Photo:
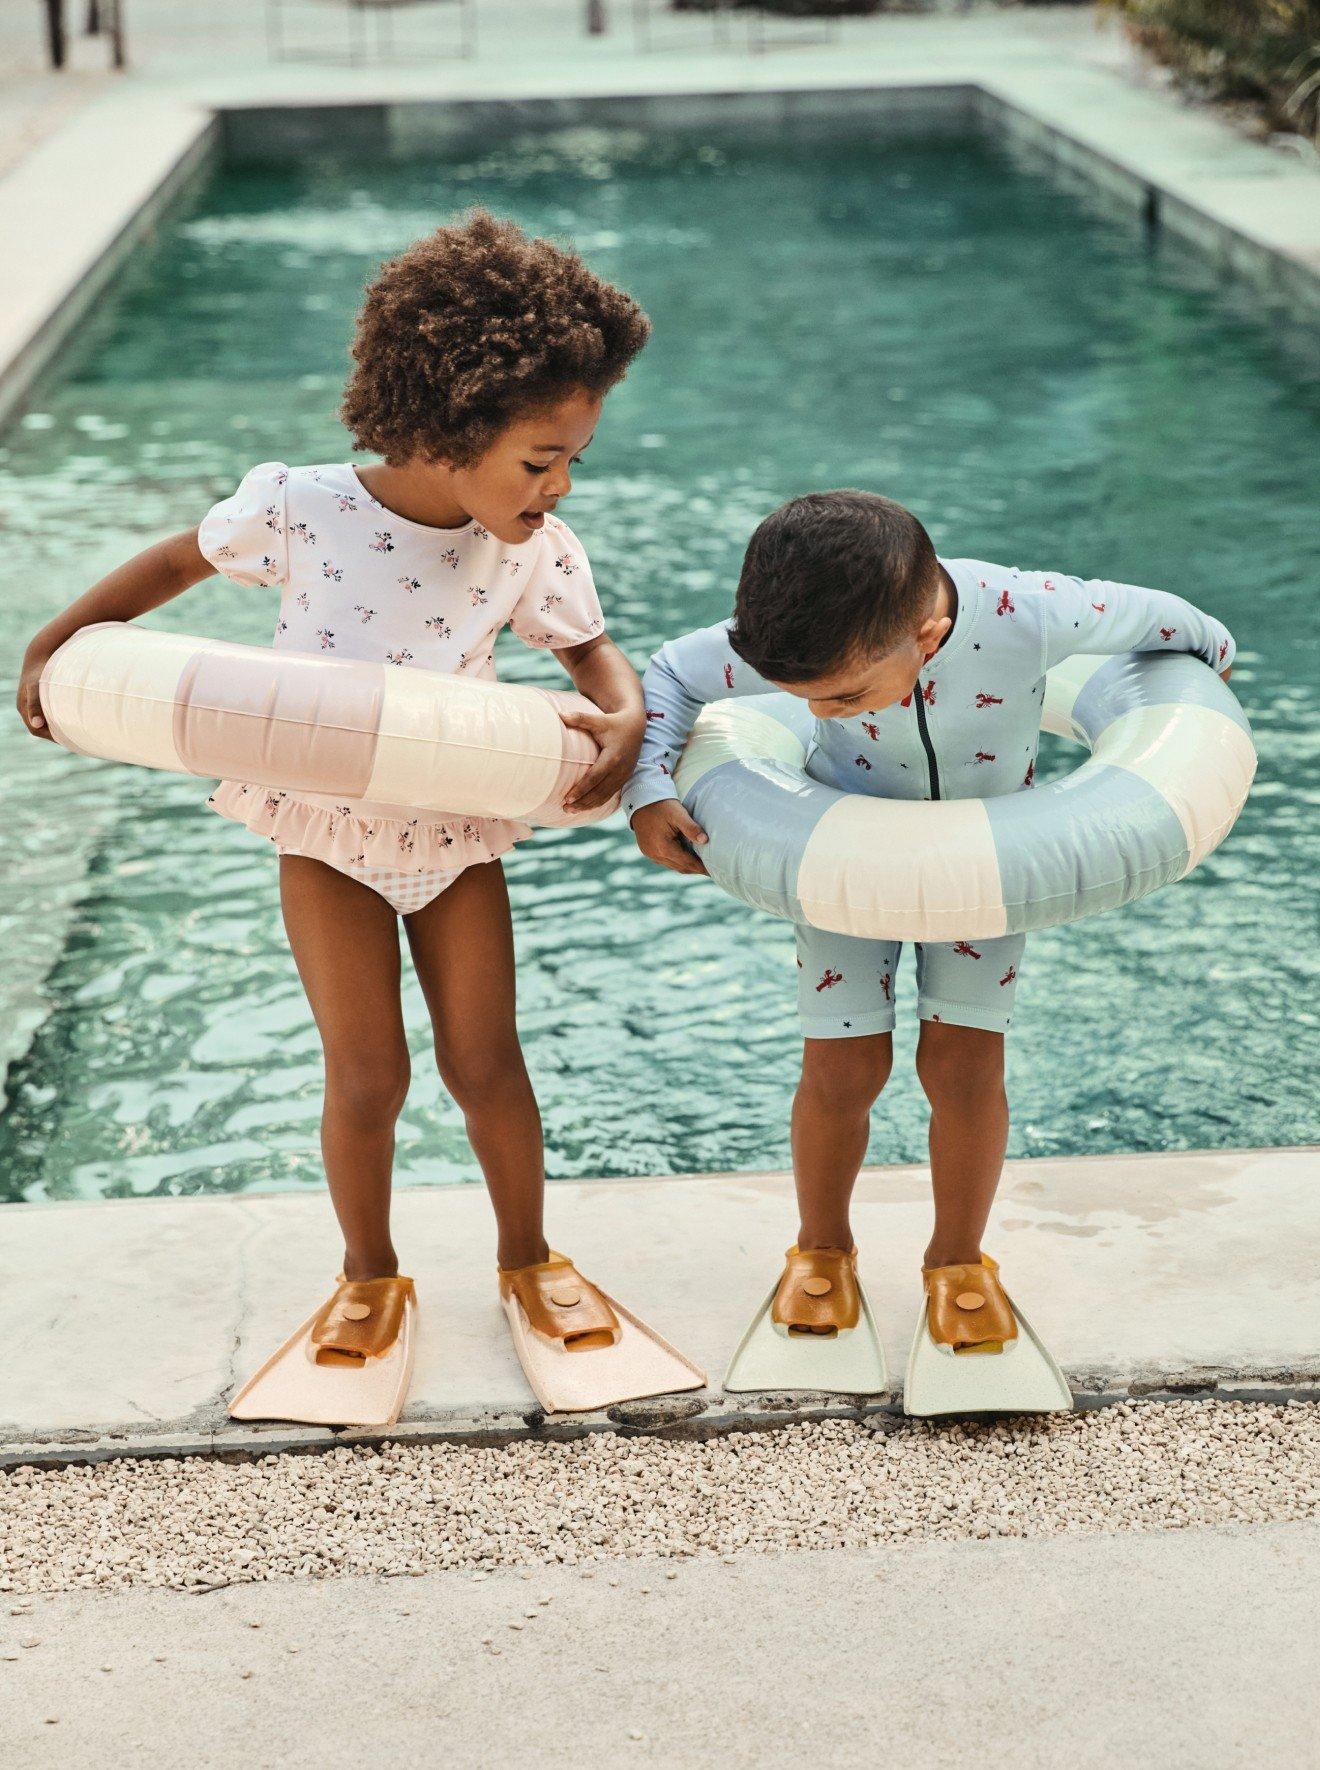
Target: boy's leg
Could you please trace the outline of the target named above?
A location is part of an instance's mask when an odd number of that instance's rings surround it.
[[[424,909],[404,918],[404,927],[433,1026],[438,1067],[446,1088],[464,1113],[467,1133],[488,1187],[498,1225],[498,1261],[501,1267],[519,1267],[549,1257],[542,1226],[544,1179],[541,1120],[517,1036],[515,1013],[515,959],[509,902],[502,866],[494,861],[468,868]]]
[[[893,985],[901,948],[898,943],[866,940],[797,927],[799,1016],[804,1036],[803,1067],[792,1113],[792,1149],[800,1220],[798,1247],[852,1247],[849,1209],[853,1188],[868,1145],[870,1110],[887,1081],[892,1067]]]
[[[1004,1081],[1005,1033],[1009,1024],[1025,942],[1023,935],[988,940],[923,946],[918,949],[919,1011],[921,1022],[915,1067],[932,1110],[929,1136],[936,1221],[924,1263],[930,1267],[977,1262],[981,1256],[981,1242],[998,1185],[1007,1145],[1009,1117]]]
[[[870,1110],[886,1083],[892,1066],[892,1036],[886,1033],[845,1040],[804,1040],[802,1072],[792,1109],[792,1152],[800,1222],[797,1243],[800,1249],[850,1247],[854,1244],[849,1219],[850,1199],[869,1139]]]
[[[393,1276],[399,1268],[390,1233],[390,1198],[395,1124],[409,1087],[409,1059],[400,1002],[400,953],[396,914],[377,893],[326,864],[304,856],[282,856],[280,866],[281,903],[289,943],[322,1040],[326,1072],[321,1137],[327,1182],[345,1243],[344,1275],[351,1280]]]

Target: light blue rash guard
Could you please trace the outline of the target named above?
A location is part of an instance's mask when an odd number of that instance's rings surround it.
[[[970,559],[940,560],[957,589],[955,622],[942,647],[922,670],[914,694],[886,708],[817,722],[807,769],[813,778],[843,790],[909,800],[1004,796],[1030,787],[1033,783],[1045,673],[1070,655],[1173,651],[1191,652],[1221,673],[1234,660],[1235,642],[1223,624],[1172,593],[1109,581],[1026,571]],[[661,799],[676,797],[671,773],[701,708],[713,700],[775,692],[775,687],[739,658],[728,641],[729,621],[669,641],[654,655],[643,679],[648,726],[636,769],[622,796],[626,816]]]

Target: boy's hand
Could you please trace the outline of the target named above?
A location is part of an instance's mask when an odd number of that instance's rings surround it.
[[[655,863],[680,873],[705,875],[707,870],[689,845],[702,846],[708,842],[708,836],[677,799],[665,799],[642,807],[633,816],[631,826],[640,851]]]
[[[16,699],[18,712],[31,735],[55,742],[41,708],[39,688],[41,677],[48,655],[28,653],[24,658]]]
[[[1221,679],[1227,684],[1232,674],[1232,665],[1220,672]]]
[[[584,812],[600,807],[619,794],[634,770],[645,730],[645,718],[632,711],[609,713],[594,709],[561,713],[562,723],[568,728],[587,732],[599,747],[600,755],[564,798],[564,809],[570,812]]]

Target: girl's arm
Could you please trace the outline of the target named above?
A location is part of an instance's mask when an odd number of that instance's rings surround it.
[[[154,544],[108,574],[42,628],[31,640],[24,656],[17,697],[18,711],[32,735],[49,739],[51,735],[40,708],[39,687],[41,674],[48,659],[62,644],[82,628],[95,623],[129,621],[169,601],[215,571],[200,550],[195,528]]]
[[[599,758],[566,795],[565,809],[581,812],[599,807],[618,794],[634,769],[645,728],[645,716],[640,680],[624,655],[608,636],[603,634],[583,643],[555,649],[555,653],[572,680],[576,689],[601,711],[563,714],[565,725],[589,732],[600,748]]]

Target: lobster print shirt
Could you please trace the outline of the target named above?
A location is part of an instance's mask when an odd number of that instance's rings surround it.
[[[1174,594],[1110,581],[1031,572],[970,559],[942,560],[959,598],[953,628],[907,698],[881,710],[817,722],[807,771],[816,779],[843,790],[918,801],[1006,795],[1033,786],[1045,672],[1072,654],[1189,651],[1220,672],[1234,660],[1234,640],[1222,624]],[[622,797],[627,817],[648,804],[676,796],[671,774],[701,707],[711,700],[776,691],[732,650],[727,621],[669,642],[654,656],[643,680],[648,726],[637,768]]]
[[[198,528],[199,549],[220,573],[245,586],[279,588],[274,648],[494,679],[495,636],[507,625],[529,647],[555,649],[582,644],[605,630],[586,554],[568,527],[553,515],[524,543],[504,544],[475,520],[452,530],[418,524],[388,511],[365,487],[350,464],[293,468],[271,461],[252,468],[233,495],[214,506]],[[452,869],[489,860],[532,833],[525,823],[489,818],[445,818],[432,811],[369,804],[365,801],[276,791],[240,782],[222,782],[209,802],[215,810],[271,838],[282,852],[308,855],[341,867],[362,865],[400,870]]]

